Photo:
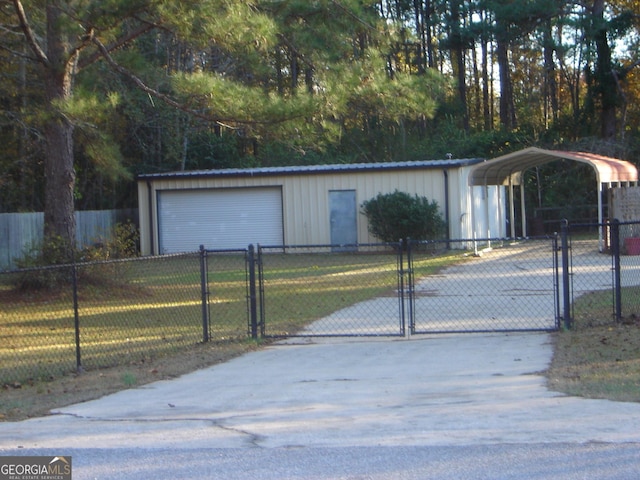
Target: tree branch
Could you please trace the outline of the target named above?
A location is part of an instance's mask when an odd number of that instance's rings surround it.
[[[0,50],[2,50],[8,52],[11,56],[21,58],[23,58],[30,61],[38,61],[35,57],[28,55],[23,52],[20,52],[9,48],[5,46],[0,44]]]
[[[146,85],[144,81],[117,63],[111,56],[107,48],[97,38],[93,38],[93,42],[98,48],[102,56],[113,69],[125,76],[135,83],[136,86],[146,93],[162,101],[170,106],[193,116],[226,128],[237,129],[233,127],[227,123],[239,123],[247,125],[255,125],[266,122],[232,119],[225,119],[215,118],[200,111],[189,108],[157,90]]]
[[[640,59],[638,60],[624,68],[623,73],[626,74],[628,73],[635,68],[639,66],[640,66]]]
[[[20,22],[20,26],[31,49],[36,56],[37,60],[47,67],[50,67],[50,62],[47,56],[38,43],[28,21],[22,4],[20,0],[13,0],[13,4]]]
[[[144,22],[139,27],[113,42],[107,46],[103,46],[108,53],[116,50],[127,44],[129,42],[143,34],[157,27],[157,25],[148,22]],[[86,58],[81,60],[78,65],[79,69],[86,67],[94,63],[104,56],[103,52],[99,51],[94,53]],[[90,41],[94,41],[92,37]]]
[[[289,49],[305,64],[313,70],[317,70],[316,69],[313,63],[305,57],[305,55],[300,52],[283,34],[279,33],[278,36]]]
[[[351,11],[346,7],[336,0],[331,0],[331,3],[344,12],[345,14],[364,26],[369,29],[375,31],[376,29],[375,27],[361,18]]]

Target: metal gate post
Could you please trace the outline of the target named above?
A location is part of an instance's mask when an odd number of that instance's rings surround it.
[[[559,234],[556,232],[554,235],[552,244],[553,250],[553,257],[554,279],[554,297],[556,325],[556,329],[560,329],[561,315],[560,301],[560,297],[559,264],[558,255],[559,249]]]
[[[247,259],[249,268],[249,301],[250,323],[250,334],[253,339],[257,339],[258,337],[257,301],[256,276],[255,248],[253,244],[248,245],[248,255]]]
[[[81,358],[81,347],[80,326],[79,311],[78,292],[77,269],[75,257],[75,253],[74,252],[73,263],[71,268],[72,280],[73,308],[74,312],[74,325],[75,335],[76,357],[76,368],[77,372],[82,372],[83,370]]]
[[[403,253],[406,247],[408,253],[408,243],[405,239],[401,239],[398,247],[397,266],[399,306],[400,326],[400,335],[408,335],[408,331],[406,328],[406,322],[405,317],[406,313],[405,304],[405,281],[404,258]]]
[[[614,313],[616,322],[620,322],[622,318],[621,281],[620,247],[620,240],[619,233],[620,223],[618,219],[614,219],[610,224],[611,228],[610,232],[611,234],[611,248],[613,265],[614,287]]]
[[[258,276],[259,312],[259,322],[260,336],[263,337],[265,336],[265,302],[264,279],[264,275],[262,257],[262,249],[259,243],[257,246],[257,254],[256,261],[258,268],[257,272]]]
[[[413,242],[409,240],[407,246],[407,286],[409,294],[408,296],[409,312],[409,330],[410,334],[415,334],[415,292],[413,262],[413,250],[412,248]]]
[[[572,324],[571,313],[571,292],[569,262],[568,222],[566,219],[562,221],[561,228],[562,267],[563,300],[563,314],[564,326],[566,329],[570,329]]]
[[[202,333],[203,342],[206,343],[210,340],[209,329],[209,325],[210,319],[209,319],[208,296],[208,272],[207,253],[203,245],[200,245],[200,266],[201,288],[202,319],[202,325],[203,335]]]

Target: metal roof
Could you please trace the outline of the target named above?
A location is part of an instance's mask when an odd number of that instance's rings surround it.
[[[523,172],[530,168],[550,162],[554,160],[563,159],[585,163],[590,165],[595,169],[597,177],[599,183],[638,182],[638,169],[630,162],[591,153],[553,150],[546,150],[534,147],[526,149],[511,153],[482,163],[473,168],[469,178],[470,185],[508,185],[511,178],[511,184],[516,185],[520,184]]]
[[[199,170],[141,174],[137,176],[138,180],[166,179],[182,178],[241,177],[273,176],[278,175],[302,175],[336,173],[351,173],[377,171],[409,170],[420,169],[440,169],[457,168],[474,165],[485,161],[479,158],[470,159],[454,159],[396,162],[342,164],[272,167],[265,167],[242,169],[233,168],[225,169]]]

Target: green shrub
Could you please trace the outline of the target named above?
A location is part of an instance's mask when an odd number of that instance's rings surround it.
[[[129,221],[125,224],[120,223],[116,225],[113,234],[107,239],[97,239],[94,244],[72,252],[73,258],[69,258],[68,248],[62,238],[51,237],[38,245],[32,245],[16,262],[16,267],[26,270],[15,277],[15,288],[21,291],[38,290],[53,290],[66,285],[72,281],[71,268],[64,267],[74,261],[79,263],[96,262],[94,266],[82,268],[78,274],[83,282],[90,283],[102,283],[125,282],[126,278],[122,274],[125,266],[114,263],[108,263],[106,261],[134,257],[138,255],[138,232],[134,224]]]
[[[386,194],[380,194],[362,204],[362,213],[367,217],[369,232],[384,242],[395,242],[401,239],[427,240],[440,238],[445,231],[446,224],[440,213],[439,207],[436,201],[430,201],[426,198],[397,191]]]
[[[77,260],[82,262],[101,261],[116,259],[130,258],[138,256],[138,246],[139,234],[135,225],[130,220],[125,223],[117,223],[110,238],[104,239],[96,240],[93,245],[84,248],[77,253]]]
[[[34,244],[27,250],[23,254],[21,258],[15,259],[15,263],[18,268],[26,270],[15,277],[15,287],[20,291],[43,290],[51,290],[70,281],[71,277],[70,269],[56,266],[68,264],[69,252],[68,245],[62,237],[53,236],[48,238],[40,244]]]

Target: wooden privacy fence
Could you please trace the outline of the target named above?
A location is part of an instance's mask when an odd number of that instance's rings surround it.
[[[30,213],[0,213],[0,270],[7,270],[15,268],[15,259],[24,255],[25,251],[36,245],[40,244],[43,238],[44,214],[40,212],[32,212]],[[112,233],[115,225],[128,219],[137,220],[137,210],[133,209],[126,210],[103,210],[79,211],[75,212],[77,229],[76,238],[79,247],[90,245]]]

